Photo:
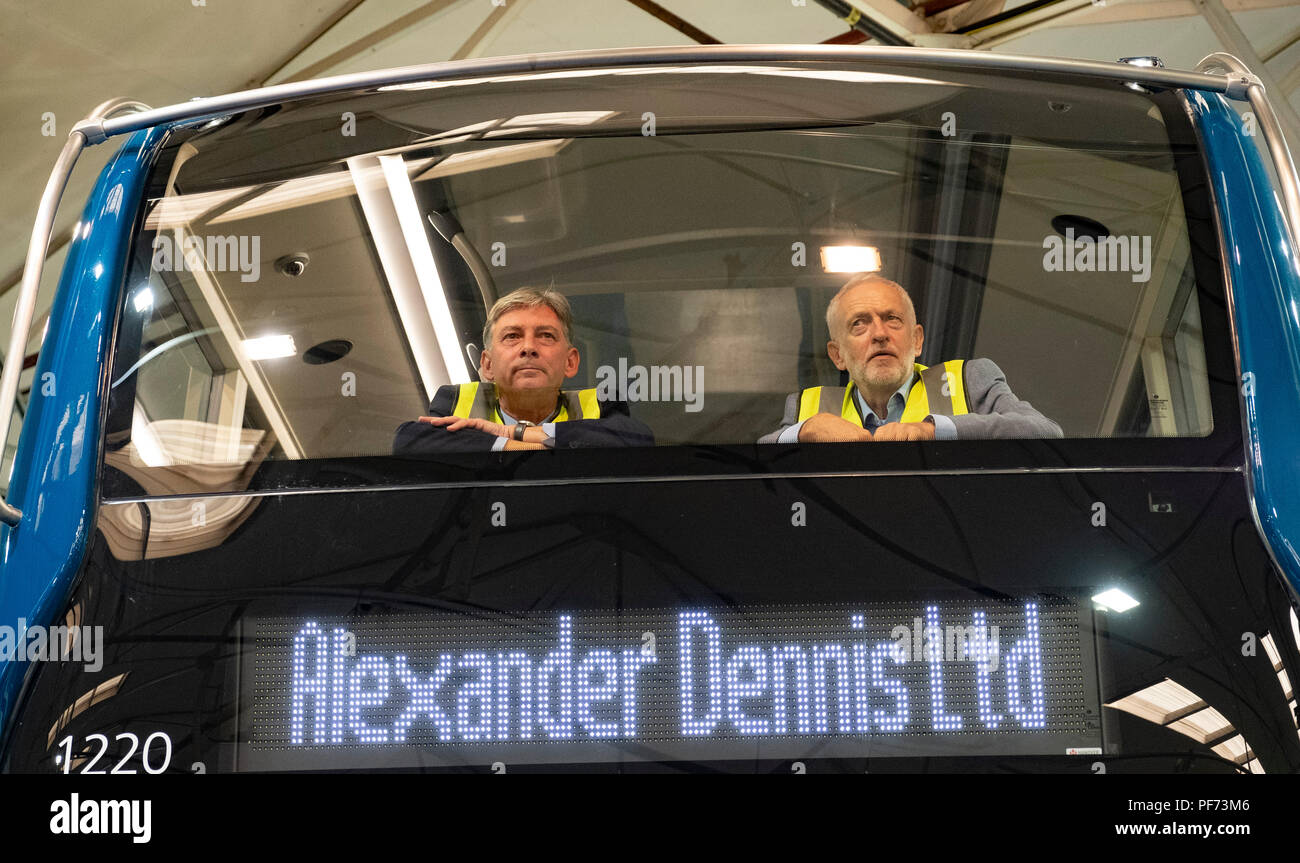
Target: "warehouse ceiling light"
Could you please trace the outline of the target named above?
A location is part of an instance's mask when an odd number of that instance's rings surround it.
[[[258,361],[295,356],[297,352],[292,336],[287,334],[276,334],[260,337],[242,340],[243,351],[249,360]]]
[[[830,273],[879,272],[882,267],[882,260],[878,247],[858,245],[841,245],[839,246],[825,246],[821,248],[821,260],[824,271]]]

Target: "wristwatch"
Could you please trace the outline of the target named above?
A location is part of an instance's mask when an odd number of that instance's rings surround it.
[[[517,441],[525,441],[524,435],[526,428],[538,425],[530,421],[520,420],[513,426],[512,438]]]

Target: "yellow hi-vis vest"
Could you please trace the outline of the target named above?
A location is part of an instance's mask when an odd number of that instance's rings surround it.
[[[498,423],[502,423],[495,385],[473,382],[459,385],[459,391],[452,415],[463,418],[482,418]],[[597,419],[601,416],[596,388],[577,391],[561,391],[559,395],[559,412],[550,422],[560,422],[577,419]]]
[[[963,372],[964,360],[953,360],[931,367],[914,363],[914,376],[919,375],[909,393],[900,422],[919,422],[931,415],[958,416],[969,413],[965,395]],[[831,413],[857,425],[862,425],[864,420],[854,397],[855,387],[851,381],[848,387],[819,386],[802,390],[798,420],[803,421],[819,413]]]

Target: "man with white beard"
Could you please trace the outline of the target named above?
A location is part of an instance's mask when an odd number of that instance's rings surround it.
[[[999,366],[987,359],[953,360],[928,368],[915,362],[924,341],[923,327],[917,322],[913,303],[903,287],[878,275],[868,274],[854,277],[840,289],[827,308],[827,324],[831,337],[826,350],[836,367],[849,373],[848,387],[813,387],[788,396],[782,427],[760,439],[760,443],[829,442],[864,442],[1006,438],[1062,438],[1060,427],[1013,394]]]

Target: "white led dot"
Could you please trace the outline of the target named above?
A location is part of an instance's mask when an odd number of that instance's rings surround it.
[[[870,677],[869,664],[869,647],[864,643],[854,643],[851,649],[854,662],[854,675],[853,679],[856,726],[856,731],[860,734],[868,733],[870,729],[870,711],[868,695],[868,689]]]
[[[379,656],[365,656],[360,658],[348,676],[349,727],[362,743],[388,743],[391,734],[387,727],[370,726],[363,715],[363,708],[383,705],[389,699],[389,667],[386,660]]]
[[[591,651],[579,662],[575,670],[575,695],[577,722],[590,736],[598,738],[609,738],[618,736],[620,732],[619,723],[601,719],[592,708],[617,698],[619,692],[618,659],[612,651],[600,649]]]
[[[850,658],[841,644],[814,644],[811,649],[814,726],[816,733],[827,733],[829,729],[829,696],[831,685],[830,670],[834,667],[835,730],[840,733],[851,733],[853,729],[851,714]]]
[[[299,745],[304,743],[304,725],[308,702],[310,699],[313,724],[311,743],[326,743],[326,728],[329,694],[328,684],[329,654],[328,642],[319,624],[313,621],[305,624],[292,639],[290,663],[291,679],[290,685],[291,701],[290,744]],[[309,654],[314,658],[308,663],[310,642],[312,646]]]
[[[703,736],[713,733],[721,719],[723,695],[722,690],[721,629],[712,617],[705,611],[686,611],[679,615],[680,688],[681,698],[681,732],[687,736]],[[697,713],[697,696],[695,682],[695,639],[692,633],[698,629],[704,633],[707,674],[705,685],[708,706],[702,714]]]
[[[637,707],[638,673],[644,665],[657,663],[657,657],[638,648],[626,648],[622,654],[621,674],[623,687],[623,736],[630,739],[637,737]]]
[[[451,719],[440,707],[437,700],[438,692],[454,673],[454,663],[451,654],[441,654],[433,673],[428,679],[416,674],[410,669],[406,655],[394,656],[394,674],[409,692],[409,702],[396,719],[393,734],[395,742],[404,742],[411,725],[419,716],[428,716],[433,723],[439,739],[446,740],[453,738],[453,724]]]
[[[1024,728],[1045,728],[1046,716],[1041,657],[1041,644],[1037,603],[1026,603],[1026,636],[1015,642],[1006,659],[1006,675],[1008,698],[1008,710]],[[1024,686],[1022,682],[1022,670],[1027,679],[1029,692],[1029,704],[1022,702]]]
[[[798,644],[773,647],[772,685],[774,697],[773,734],[788,734],[787,711],[788,707],[787,666],[794,665],[793,682],[799,733],[809,733],[812,729],[810,705],[807,654]]]
[[[927,658],[930,670],[930,684],[932,727],[934,731],[960,731],[963,725],[960,715],[946,713],[942,665],[944,657],[944,637],[940,622],[937,605],[925,607],[925,634]]]
[[[492,732],[493,706],[493,663],[486,653],[472,652],[462,656],[456,665],[461,670],[477,672],[468,682],[462,684],[456,695],[457,731],[462,739],[471,740],[490,739]]]
[[[573,735],[573,655],[572,616],[562,615],[559,619],[559,633],[557,649],[549,653],[538,666],[536,674],[535,694],[537,723],[549,739],[571,739]],[[558,710],[552,712],[553,704]]]
[[[881,709],[875,709],[872,713],[873,724],[882,731],[891,732],[900,732],[904,730],[909,720],[909,698],[907,688],[901,680],[884,678],[884,662],[888,659],[899,665],[907,663],[907,653],[902,646],[895,642],[880,642],[871,650],[872,686],[882,690],[894,698],[895,711],[892,715]]]
[[[992,705],[992,691],[990,681],[990,674],[997,664],[997,643],[990,641],[986,612],[977,610],[973,615],[975,635],[970,644],[969,656],[975,664],[978,708],[980,718],[986,728],[996,729],[1003,718],[1001,714],[994,711]]]
[[[532,693],[533,663],[526,653],[516,651],[508,653],[499,653],[497,663],[497,705],[496,740],[511,740],[512,712],[518,723],[518,739],[530,740],[533,724]],[[512,711],[512,701],[517,707]],[[512,678],[515,682],[512,688]]]
[[[761,735],[769,733],[771,722],[767,719],[754,717],[747,714],[747,705],[742,701],[760,698],[766,695],[768,690],[768,660],[766,651],[760,645],[742,645],[726,662],[727,700],[728,720],[743,735]]]

